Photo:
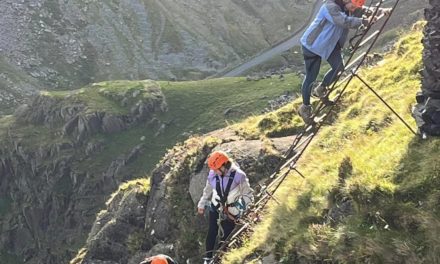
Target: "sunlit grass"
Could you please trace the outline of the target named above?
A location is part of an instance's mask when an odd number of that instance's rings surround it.
[[[262,218],[262,223],[256,226],[253,233],[244,246],[228,253],[224,259],[224,263],[240,263],[251,256],[273,254],[284,263],[292,263],[301,259],[308,261],[364,262],[413,263],[439,259],[438,238],[439,234],[438,207],[440,182],[437,178],[440,170],[440,159],[438,154],[440,141],[435,139],[423,142],[418,139],[367,89],[354,80],[342,102],[343,108],[334,124],[324,127],[297,165],[299,169],[306,177],[305,181],[292,171],[275,196],[282,204],[270,203]],[[392,53],[388,54],[381,65],[359,73],[414,128],[415,124],[410,115],[410,107],[414,102],[414,96],[420,88],[420,76],[422,47],[420,40],[422,35],[420,31],[403,36]],[[354,214],[335,226],[325,224],[323,211],[329,207],[331,191],[352,200],[355,208]],[[349,163],[351,167],[343,183],[339,182],[344,161]],[[270,119],[267,131],[278,124],[275,114]],[[413,228],[418,228],[417,235],[413,235]],[[262,132],[252,128],[250,133]]]

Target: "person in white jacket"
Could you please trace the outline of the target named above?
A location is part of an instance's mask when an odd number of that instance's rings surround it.
[[[214,151],[208,158],[208,166],[210,169],[203,194],[198,204],[198,213],[202,216],[205,212],[205,207],[209,207],[209,227],[206,242],[206,252],[204,260],[206,264],[211,263],[213,252],[218,234],[220,233],[221,237],[221,241],[225,241],[227,237],[231,234],[235,226],[235,222],[246,209],[253,200],[253,191],[250,186],[249,181],[245,173],[230,159],[226,153],[219,151]],[[219,222],[221,225],[221,232],[219,232]]]

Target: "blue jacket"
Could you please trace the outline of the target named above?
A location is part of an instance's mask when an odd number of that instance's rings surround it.
[[[360,18],[349,16],[345,13],[342,7],[335,2],[335,0],[327,0],[320,9],[315,19],[314,20],[305,32],[300,40],[301,44],[309,50],[327,60],[338,43],[342,48],[346,41],[349,29],[355,29],[362,25],[363,20]]]

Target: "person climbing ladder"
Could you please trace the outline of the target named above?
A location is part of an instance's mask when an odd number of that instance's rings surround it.
[[[302,46],[303,55],[305,63],[306,75],[301,88],[303,103],[298,110],[298,113],[306,124],[313,124],[312,113],[312,108],[310,100],[312,92],[313,85],[317,78],[321,65],[321,60],[325,58],[332,68],[326,74],[322,82],[313,89],[313,95],[320,98],[324,104],[330,105],[334,103],[328,99],[328,88],[334,81],[340,72],[344,70],[344,65],[341,51],[347,39],[349,29],[354,29],[358,28],[362,25],[367,25],[370,23],[375,22],[376,16],[372,16],[365,18],[354,17],[353,14],[360,7],[365,14],[369,9],[363,6],[366,0],[327,0],[322,6],[314,20],[302,36],[300,41]],[[392,9],[380,8],[377,14],[382,14],[387,15]]]
[[[208,204],[209,216],[209,226],[206,241],[206,254],[204,260],[204,264],[208,264],[212,263],[213,252],[218,235],[223,242],[230,235],[236,225],[236,221],[244,212],[249,205],[253,200],[253,191],[250,186],[246,174],[230,159],[226,153],[219,151],[215,151],[208,157],[207,162],[210,169],[204,190],[201,198],[198,204],[198,214],[203,215],[205,212],[205,208]]]

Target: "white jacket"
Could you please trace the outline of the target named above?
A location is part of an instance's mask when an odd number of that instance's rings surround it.
[[[231,186],[227,199],[227,204],[232,204],[241,199],[241,197],[247,206],[253,202],[253,191],[250,186],[249,181],[245,173],[234,163],[224,177],[219,176],[225,190],[227,183],[231,174],[231,172],[235,171],[234,180]],[[198,204],[198,208],[204,208],[210,201],[213,206],[217,206],[220,200],[220,196],[218,194],[216,190],[216,181],[215,177],[216,175],[214,171],[210,170],[203,192],[202,196]],[[229,207],[229,212],[234,215],[237,215],[238,209],[233,207]]]

